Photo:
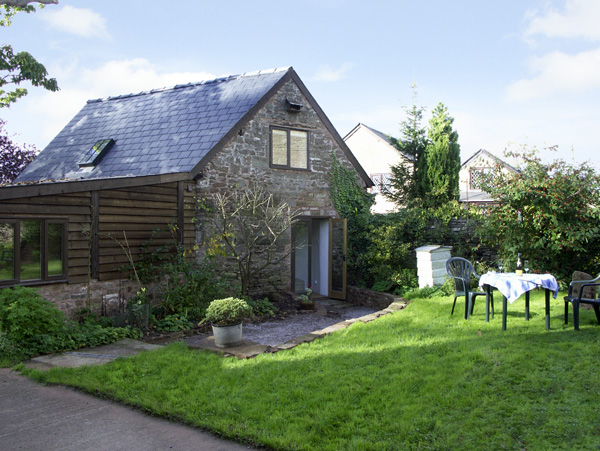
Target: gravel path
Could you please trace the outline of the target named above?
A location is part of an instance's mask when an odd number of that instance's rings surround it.
[[[320,315],[314,312],[292,314],[285,319],[275,320],[257,324],[244,324],[243,329],[243,338],[263,345],[274,346],[285,343],[294,338],[300,336],[322,329],[342,321],[367,315],[375,312],[375,309],[363,307],[350,307],[335,315],[328,314],[327,316]]]

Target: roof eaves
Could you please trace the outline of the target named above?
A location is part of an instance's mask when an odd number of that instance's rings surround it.
[[[105,189],[110,189],[166,183],[190,180],[189,173],[173,173],[171,174],[166,174],[146,176],[122,177],[118,177],[99,179],[83,180],[67,179],[59,180],[31,182],[22,182],[18,184],[0,186],[0,198],[5,199],[12,199],[72,193]]]

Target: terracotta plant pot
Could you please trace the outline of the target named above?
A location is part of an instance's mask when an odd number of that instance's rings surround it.
[[[221,326],[212,324],[213,333],[215,342],[215,346],[220,348],[224,348],[236,346],[242,344],[242,322],[234,325]]]

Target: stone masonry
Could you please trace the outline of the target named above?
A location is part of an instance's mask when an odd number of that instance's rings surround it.
[[[262,186],[266,191],[275,194],[277,199],[287,202],[291,208],[300,210],[302,215],[323,218],[340,218],[332,203],[329,188],[329,172],[332,165],[334,152],[338,161],[348,168],[353,169],[351,164],[308,101],[294,82],[289,80],[230,141],[221,151],[216,154],[203,171],[203,177],[197,181],[197,195],[200,197],[225,191],[232,187],[247,188],[255,184]],[[270,126],[287,127],[309,131],[309,170],[270,168]],[[291,291],[291,257],[287,257],[269,281],[263,291],[270,291],[276,288],[282,291]],[[197,220],[197,241],[200,245],[206,239],[202,225],[202,217]],[[287,111],[286,99],[294,103],[303,104],[303,109],[298,112]],[[290,230],[280,252],[289,254],[291,242]],[[222,260],[222,271],[231,272],[233,261]],[[202,247],[197,255],[200,259],[205,252]],[[255,287],[259,292],[262,287]]]
[[[117,304],[135,296],[139,288],[133,280],[121,279],[119,280],[102,281],[92,280],[89,286],[90,291],[88,296],[88,284],[84,283],[72,284],[63,283],[44,285],[36,287],[37,292],[45,299],[53,302],[68,317],[73,317],[83,309],[89,309],[97,313],[101,311],[104,304],[104,309],[112,310],[117,308]]]

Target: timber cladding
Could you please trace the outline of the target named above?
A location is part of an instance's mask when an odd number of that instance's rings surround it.
[[[98,210],[99,261],[98,274],[99,281],[125,277],[128,273],[123,273],[123,266],[129,264],[128,252],[133,256],[135,262],[142,251],[149,253],[159,248],[169,247],[180,239],[180,217],[178,208],[180,191],[177,183],[99,191]],[[183,205],[183,237],[186,248],[192,246],[195,235],[192,219],[194,214],[194,200],[193,193],[183,189],[184,200]],[[178,228],[168,230],[169,223]]]
[[[192,181],[107,189],[44,196],[26,197],[0,200],[0,218],[8,219],[15,218],[46,218],[67,220],[67,243],[68,283],[85,283],[91,278],[103,281],[130,277],[124,268],[129,262],[127,252],[137,261],[145,244],[148,252],[176,242],[183,242],[184,248],[189,249],[193,246],[195,235],[193,219],[195,211],[195,191],[186,188],[195,185]],[[167,230],[169,224],[173,224],[172,233]]]

